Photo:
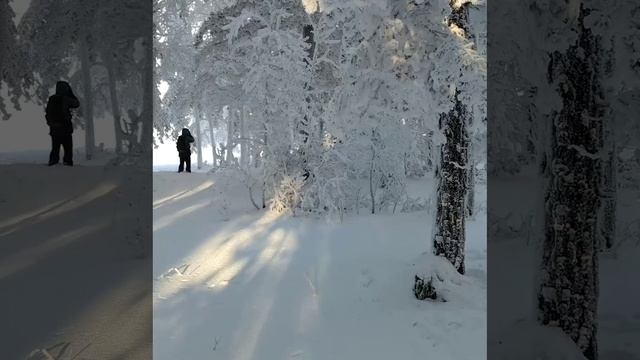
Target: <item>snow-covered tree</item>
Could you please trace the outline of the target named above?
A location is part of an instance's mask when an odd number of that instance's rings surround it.
[[[481,56],[449,28],[446,19],[451,12],[449,2],[441,1],[436,4],[410,1],[327,1],[319,2],[243,0],[216,4],[183,0],[157,1],[158,80],[169,84],[169,89],[160,101],[162,112],[155,123],[158,136],[169,134],[187,123],[199,105],[208,119],[217,119],[209,137],[217,136],[215,157],[226,166],[243,168],[250,189],[261,189],[264,201],[276,209],[338,215],[365,207],[371,212],[399,211],[407,199],[405,187],[407,176],[426,176],[434,170],[443,136],[439,124],[439,114],[449,112],[453,107],[450,84],[456,80],[460,89],[470,89],[461,94],[474,117],[469,132],[474,142],[483,136],[474,129],[482,127],[484,117],[484,88]],[[464,75],[468,71],[477,72],[472,76]]]
[[[2,0],[0,3],[0,48],[4,49],[0,55],[0,68],[2,71],[0,74],[0,88],[6,86],[8,93],[8,97],[12,102],[13,107],[20,111],[20,97],[30,95],[23,90],[31,86],[33,78],[29,68],[26,55],[20,45],[14,19],[15,14],[9,3],[9,0]],[[5,120],[10,119],[10,114],[6,108],[5,97],[0,97],[0,112]]]
[[[146,152],[153,136],[151,122],[153,101],[152,86],[152,45],[149,40],[151,18],[150,7],[132,0],[124,0],[96,3],[77,1],[60,2],[47,0],[37,0],[31,2],[19,25],[20,44],[29,59],[30,71],[37,75],[34,86],[24,87],[24,91],[34,94],[37,101],[44,104],[54,83],[59,80],[68,80],[77,91],[81,103],[79,125],[85,129],[85,149],[87,159],[93,156],[95,143],[93,127],[95,119],[108,114],[113,116],[117,151],[121,152],[126,142],[129,152]]]
[[[476,142],[481,137],[486,117],[486,76],[484,71],[486,51],[482,40],[486,37],[486,24],[483,3],[470,1],[464,2],[453,1],[434,4],[439,11],[428,11],[444,15],[436,38],[440,38],[440,46],[435,49],[437,58],[442,61],[426,62],[427,66],[435,67],[429,88],[442,95],[433,102],[438,105],[439,121],[439,133],[442,137],[437,144],[440,148],[440,152],[436,158],[438,163],[436,175],[438,179],[435,228],[433,240],[433,253],[446,258],[461,275],[465,273],[464,259],[465,247],[465,219],[473,203],[472,191],[474,159],[471,154],[472,140]],[[416,276],[414,290],[416,297],[423,299],[430,293],[436,297],[437,287],[433,283],[433,274],[425,274],[429,279]],[[481,8],[476,14],[475,24],[469,20],[471,7]],[[435,18],[431,23],[430,34],[437,28],[438,23]]]
[[[95,57],[94,45],[96,40],[91,30],[95,20],[96,8],[93,4],[76,1],[65,2],[62,6],[56,1],[41,0],[33,1],[23,17],[18,29],[31,62],[32,71],[39,75],[35,90],[36,98],[42,103],[46,102],[53,84],[62,79],[69,81],[73,87],[79,89],[77,93],[81,102],[82,125],[86,133],[85,142],[85,148],[87,160],[92,157],[95,144],[93,127],[94,117],[94,80],[91,67]]]

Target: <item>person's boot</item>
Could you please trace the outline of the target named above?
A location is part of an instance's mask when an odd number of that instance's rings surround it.
[[[58,164],[59,162],[59,157],[56,158],[56,156],[52,154],[50,154],[48,162],[48,166],[53,166]]]
[[[64,162],[63,164],[66,166],[71,166],[71,167],[73,166],[73,162]]]

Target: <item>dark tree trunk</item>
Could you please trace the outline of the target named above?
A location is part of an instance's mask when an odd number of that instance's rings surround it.
[[[227,141],[225,149],[225,164],[227,167],[231,166],[234,158],[232,153],[233,148],[232,144],[234,140],[233,141],[234,126],[235,110],[236,109],[232,110],[230,108],[228,116],[227,133]]]
[[[376,188],[374,178],[376,174],[375,167],[375,160],[376,156],[375,147],[371,146],[372,157],[371,160],[369,172],[369,185],[371,204],[371,214],[375,214],[376,204]]]
[[[464,258],[465,242],[465,209],[468,174],[467,165],[469,140],[466,127],[468,114],[465,106],[456,95],[454,108],[448,114],[442,114],[440,120],[440,126],[446,138],[446,142],[441,149],[441,161],[439,169],[438,199],[437,206],[436,230],[433,247],[435,255],[442,256],[449,260],[460,274],[465,274]]]
[[[305,181],[311,177],[311,171],[309,167],[309,154],[314,150],[311,149],[312,143],[310,140],[312,124],[310,124],[311,102],[311,98],[308,94],[305,99],[307,105],[305,113],[298,125],[298,132],[302,137],[302,143],[300,147],[300,154],[303,176]],[[307,56],[303,60],[310,68],[314,57],[315,47],[314,30],[312,25],[308,24],[303,26],[303,37],[309,46]],[[308,82],[305,86],[306,92],[310,92],[312,89]],[[311,77],[311,72],[309,72],[309,76]]]
[[[150,158],[153,141],[153,120],[154,86],[153,47],[153,43],[150,38],[148,39],[145,38],[142,44],[144,51],[145,57],[142,78],[143,92],[141,120],[140,153],[147,156],[141,156],[146,159],[151,159]]]
[[[197,169],[201,169],[203,165],[202,150],[202,137],[201,124],[203,113],[201,106],[197,106],[197,111],[195,119],[196,119],[196,135],[195,137],[197,153]]]
[[[579,40],[564,53],[553,52],[549,66],[549,80],[558,84],[557,90],[562,97],[563,107],[553,122],[550,162],[550,182],[546,196],[545,236],[543,250],[543,264],[538,299],[539,319],[543,325],[559,327],[574,340],[587,359],[596,360],[598,356],[596,336],[598,287],[597,222],[600,203],[599,188],[602,175],[602,163],[598,154],[602,148],[604,111],[599,104],[603,95],[599,80],[598,62],[599,40],[589,30],[584,28],[583,20],[586,10],[582,7],[579,19]]]
[[[249,158],[248,143],[246,138],[247,134],[246,133],[247,111],[245,106],[241,106],[240,115],[240,147],[241,151],[240,160],[240,165],[242,169],[247,169],[249,162]]]
[[[116,154],[121,154],[123,147],[123,134],[121,121],[122,119],[118,98],[117,87],[117,81],[115,73],[115,67],[112,53],[107,52],[105,55],[105,60],[108,78],[108,82],[114,126],[115,140],[115,148]]]
[[[213,126],[213,119],[214,118],[210,117],[208,119],[208,123],[209,135],[212,148],[212,165],[214,169],[217,165],[217,158],[216,149],[217,147],[214,135]]]
[[[614,241],[616,234],[616,187],[617,183],[616,174],[616,157],[615,144],[611,143],[606,152],[606,158],[603,164],[602,189],[602,200],[600,230],[601,241],[600,246],[601,250],[611,249],[614,245]],[[610,138],[611,134],[607,134],[605,139]],[[609,139],[612,143],[613,139]]]
[[[466,182],[467,186],[466,203],[466,210],[469,217],[473,216],[474,212],[475,202],[475,163],[472,158],[472,151],[470,147],[467,152],[468,157],[467,162],[468,169],[467,170],[467,178]]]
[[[82,36],[80,43],[80,52],[84,98],[84,103],[81,104],[85,122],[85,156],[87,160],[91,160],[93,157],[95,144],[93,110],[93,90],[91,73],[92,63],[90,57],[89,41],[88,36]]]

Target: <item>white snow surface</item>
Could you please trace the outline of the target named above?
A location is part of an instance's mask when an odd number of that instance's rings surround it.
[[[47,164],[49,157],[50,150],[27,150],[23,151],[0,152],[0,165],[11,165],[13,164],[20,165],[31,164],[29,165],[40,164]],[[101,150],[96,148],[93,159],[89,160],[85,160],[85,153],[84,148],[74,148],[74,156],[73,154],[74,165],[93,166],[103,167],[116,156],[112,149],[107,149]],[[62,159],[65,151],[61,148],[60,151],[60,165],[62,165]]]
[[[447,286],[447,302],[418,301],[412,291],[414,275],[439,267],[431,254],[431,214],[424,212],[402,214],[347,216],[342,223],[307,217],[286,217],[254,209],[241,182],[220,174],[154,172],[154,359],[215,359],[244,360],[323,359],[376,360],[424,358],[437,359],[486,359],[486,215],[482,213],[468,223],[466,274]],[[424,180],[421,187],[412,184],[411,191],[429,192],[431,185]],[[477,203],[484,206],[486,191],[484,187],[478,187]]]

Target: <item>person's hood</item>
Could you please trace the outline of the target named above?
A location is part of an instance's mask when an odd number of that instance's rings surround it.
[[[190,135],[190,131],[188,129],[184,128],[182,131],[182,135],[185,136],[186,136]]]
[[[70,94],[70,86],[67,82],[63,81],[58,81],[56,84],[56,95],[66,95]]]

